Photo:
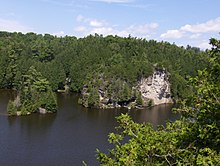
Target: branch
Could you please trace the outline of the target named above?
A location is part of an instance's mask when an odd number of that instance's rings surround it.
[[[192,144],[196,142],[194,140],[193,142],[189,144],[189,146],[184,149],[179,150],[177,153],[170,153],[163,155],[153,154],[152,156],[160,157],[161,158],[165,158],[165,159],[169,166],[175,165],[176,164],[171,164],[167,157],[169,157],[173,158],[173,156],[177,155],[182,152],[190,148],[192,147],[190,146],[194,145]]]
[[[139,137],[135,134],[134,133],[130,128],[130,131],[134,137],[138,138]]]

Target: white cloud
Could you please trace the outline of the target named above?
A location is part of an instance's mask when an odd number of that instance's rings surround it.
[[[106,22],[102,20],[100,21],[99,21],[95,19],[87,18],[81,15],[79,15],[76,17],[76,21],[80,23],[90,24],[89,25],[89,26],[96,27],[101,27],[105,25],[106,23]]]
[[[218,18],[210,20],[204,23],[197,24],[191,25],[187,24],[183,26],[178,29],[173,30],[169,30],[165,33],[161,34],[160,38],[168,39],[166,38],[175,39],[185,37],[193,38],[197,38],[202,35],[200,34],[203,33],[216,32],[220,32],[220,17],[218,17]],[[192,35],[188,34],[191,33],[192,33]]]
[[[190,39],[196,39],[200,37],[202,35],[199,33],[195,33],[197,34],[192,34],[190,37]]]
[[[208,49],[212,48],[211,47],[211,45],[210,45],[208,40],[203,40],[202,42],[198,42],[198,44],[195,44],[195,45],[203,50]]]
[[[150,31],[157,28],[158,26],[158,24],[156,23],[152,23],[150,24],[136,25],[134,25],[130,26],[127,30],[131,33],[137,34],[137,35],[139,34],[140,35],[149,33]]]
[[[181,31],[189,32],[194,33],[199,33],[214,32],[220,32],[220,17],[217,18],[212,20],[210,20],[204,23],[199,24],[191,25],[188,24],[180,28]]]
[[[99,28],[95,28],[90,31],[91,34],[95,34],[95,33],[104,35],[105,37],[105,35],[116,34],[116,30],[115,30],[111,27],[101,27]]]
[[[216,36],[217,33],[220,32],[220,17],[218,17],[218,18],[207,21],[207,22],[195,24],[189,25],[191,24],[187,24],[183,26],[178,29],[171,30],[167,30],[167,32],[160,35],[160,38],[163,39],[169,40],[171,42],[176,39],[178,43],[185,43],[185,45],[189,45],[197,47],[204,50],[210,48],[210,46],[208,40],[210,38],[214,36]]]
[[[161,34],[161,36],[160,37],[165,39],[169,38],[178,39],[183,37],[184,32],[177,30],[169,30],[165,33]]]
[[[124,37],[127,37],[129,34],[133,36],[142,38],[144,37],[148,37],[155,32],[153,32],[157,27],[158,29],[158,24],[156,23],[145,24],[137,25],[131,25],[124,29],[119,29],[119,26],[115,26],[110,24],[106,21],[104,20],[100,20],[83,17],[84,16],[79,15],[76,19],[79,23],[80,25],[75,28],[74,31],[78,33],[79,36],[83,36],[91,34],[96,34],[94,33],[105,35],[103,36],[110,35],[116,35]]]
[[[89,24],[91,25],[89,26],[96,27],[102,27],[103,26],[103,22],[101,21],[94,20],[90,20]]]
[[[20,22],[13,20],[9,20],[1,19],[0,17],[0,31],[4,31],[15,32],[21,32],[26,33],[32,31],[33,31],[33,29],[20,23]]]

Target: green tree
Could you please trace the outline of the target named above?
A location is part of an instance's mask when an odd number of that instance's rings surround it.
[[[148,124],[139,124],[134,122],[127,114],[123,114],[119,117],[117,119],[119,123],[119,127],[117,127],[118,133],[109,133],[109,142],[113,144],[114,148],[110,150],[108,154],[104,154],[97,150],[97,158],[101,166],[102,165],[219,165],[220,161],[220,123],[219,119],[220,115],[220,75],[219,77],[220,69],[220,41],[215,39],[211,39],[210,42],[213,46],[213,47],[209,54],[209,68],[198,72],[198,76],[191,79],[192,85],[194,89],[195,93],[184,101],[182,107],[178,109],[183,115],[181,119],[174,122],[170,122],[166,124],[166,127],[160,126],[155,130]]]
[[[193,137],[197,142],[198,146],[204,147],[208,147],[214,149],[216,149],[219,153],[220,149],[220,123],[219,119],[220,115],[220,75],[219,77],[220,69],[220,41],[212,38],[210,41],[213,47],[209,53],[210,57],[209,62],[209,68],[199,72],[197,77],[190,79],[195,89],[195,94],[191,97],[183,102],[183,106],[181,109],[185,116],[193,119],[192,123],[191,121],[193,132]]]
[[[121,92],[126,91],[121,84],[119,88],[113,80],[126,83],[130,89],[137,86],[137,82],[153,73],[155,63],[166,69],[171,74],[170,79],[171,84],[172,96],[177,99],[182,98],[192,93],[191,89],[185,85],[187,85],[188,76],[196,76],[196,71],[204,69],[207,65],[207,59],[206,52],[189,46],[186,49],[167,42],[158,42],[153,40],[139,39],[130,36],[126,38],[111,35],[106,37],[99,35],[90,35],[86,37],[77,39],[75,36],[55,37],[48,34],[43,35],[41,34],[29,33],[25,34],[19,33],[0,32],[0,88],[18,88],[22,80],[22,76],[26,74],[30,67],[33,66],[49,81],[53,91],[63,88],[66,79],[70,86],[70,90],[77,92],[81,92],[84,86],[91,82],[93,86],[97,86],[92,77],[88,80],[87,75],[97,75],[96,81],[103,80],[101,87],[116,103],[121,99],[127,99],[126,95],[123,96]],[[113,84],[111,89],[108,90],[109,84]],[[135,96],[129,96],[133,98]]]
[[[127,83],[124,83],[122,87],[121,94],[120,95],[120,99],[121,101],[125,101],[130,100],[132,96],[131,95],[131,89],[128,85]]]
[[[6,87],[11,88],[15,86],[16,84],[15,80],[18,68],[17,65],[18,65],[17,62],[17,57],[18,59],[16,52],[12,49],[10,49],[8,53],[8,65],[6,69],[6,73],[4,78],[6,83]]]
[[[141,92],[135,92],[137,93],[136,96],[136,105],[138,106],[142,106],[143,105],[143,101],[142,97]]]
[[[100,101],[98,100],[100,100],[99,96],[98,89],[93,87],[94,88],[90,88],[89,93],[88,101],[88,105],[89,107],[93,106],[98,107]]]
[[[21,87],[18,92],[18,95],[14,101],[10,101],[8,105],[8,110],[9,115],[14,115],[18,112],[22,113],[20,114],[22,115],[26,115],[35,112],[40,108],[44,108],[48,112],[56,112],[57,108],[57,103],[55,95],[50,86],[49,82],[32,66],[31,66],[27,73],[27,75],[24,75],[23,80],[21,84]]]
[[[16,115],[17,111],[17,109],[13,101],[9,100],[9,102],[7,106],[7,111],[9,115]]]

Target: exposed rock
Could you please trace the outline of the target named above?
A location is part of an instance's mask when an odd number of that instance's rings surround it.
[[[57,92],[64,93],[69,93],[70,89],[70,88],[67,84],[66,86],[65,84],[64,89],[58,89]]]
[[[21,105],[20,96],[21,95],[17,95],[14,101],[14,105],[17,107],[19,107]]]
[[[25,112],[25,113],[21,111],[17,111],[16,114],[18,116],[26,115],[30,115],[32,113],[28,112]]]
[[[148,106],[149,102],[153,102],[152,105],[156,105],[169,103],[173,103],[172,98],[171,100],[170,84],[168,80],[168,73],[164,70],[156,70],[153,74],[153,75],[147,78],[142,78],[138,85],[138,88],[141,93],[142,97],[144,101],[144,105]]]
[[[45,108],[43,108],[39,107],[38,110],[39,113],[42,114],[46,114],[47,112]]]
[[[108,91],[108,87],[103,84],[99,85],[99,87],[95,87],[95,91],[90,86],[91,89],[89,89],[89,86],[85,85],[84,86],[81,92],[81,98],[79,99],[79,103],[86,107],[92,106],[102,108],[114,108],[125,107],[129,109],[134,108],[140,108],[143,106],[149,106],[162,104],[171,103],[173,102],[171,98],[170,89],[170,84],[168,80],[168,73],[164,70],[156,70],[151,77],[141,79],[141,81],[137,83],[137,86],[133,87],[128,86],[126,91],[124,84],[123,86],[122,84],[121,90],[119,87],[119,93],[114,91],[109,96]]]
[[[16,114],[17,116],[21,116],[21,111],[17,111]]]

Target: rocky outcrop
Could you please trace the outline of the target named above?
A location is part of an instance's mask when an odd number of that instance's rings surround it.
[[[146,78],[141,79],[141,80],[138,85],[138,88],[141,93],[144,103],[144,105],[149,105],[149,103],[152,105],[156,105],[169,103],[173,103],[172,98],[171,100],[170,84],[168,80],[168,73],[164,70],[157,70],[155,71],[154,71],[153,75]]]
[[[98,86],[94,86],[92,83],[90,86],[84,86],[81,92],[81,97],[78,102],[86,107],[110,108],[117,108],[121,107],[134,108],[140,108],[143,106],[150,106],[169,103],[173,102],[171,98],[170,85],[168,78],[168,73],[164,70],[155,70],[152,76],[150,76],[147,78],[143,78],[139,81],[135,87],[129,87],[125,81],[120,83],[119,85],[113,82],[111,84],[113,88],[109,90],[109,85],[105,87],[105,80],[104,83]]]

